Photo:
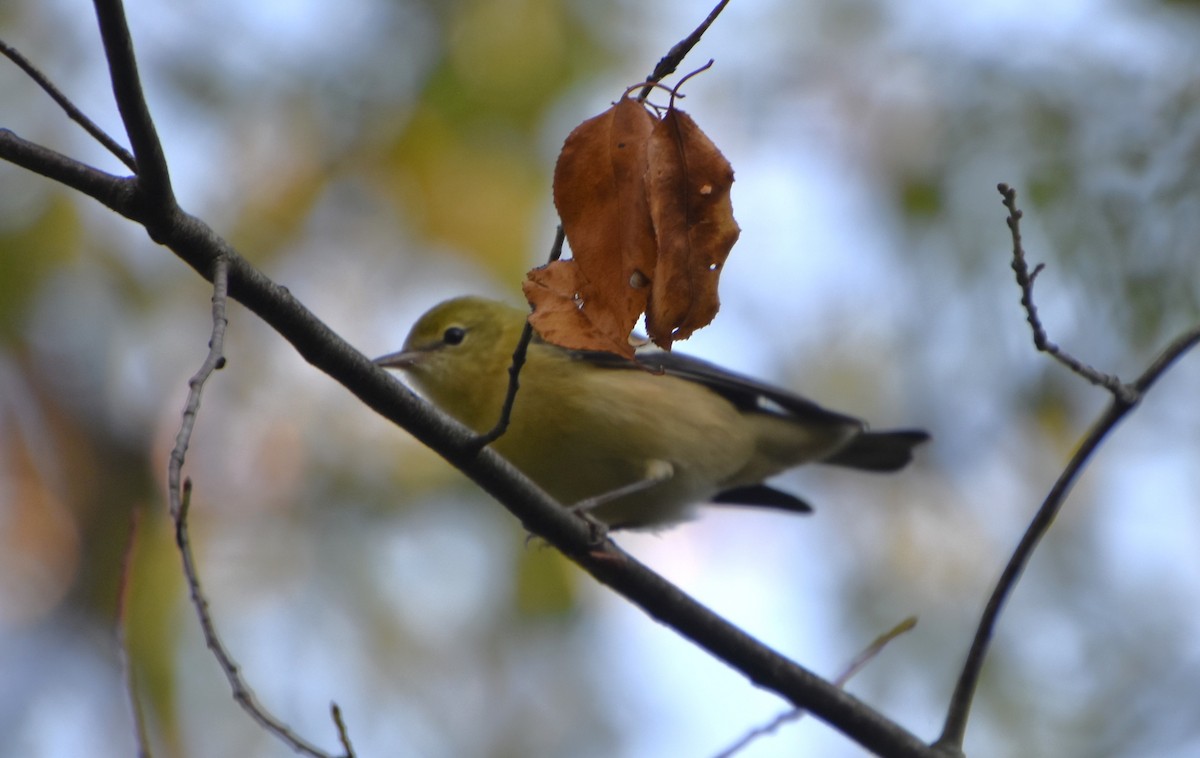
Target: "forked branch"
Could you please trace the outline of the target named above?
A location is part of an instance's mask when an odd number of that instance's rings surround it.
[[[1013,240],[1013,266],[1022,294],[1022,301],[1038,349],[1048,353],[1085,379],[1110,390],[1113,400],[1076,447],[1075,452],[1035,514],[992,591],[981,617],[969,651],[952,696],[942,733],[935,746],[946,755],[961,755],[969,713],[992,637],[1001,611],[1038,545],[1057,517],[1074,483],[1100,445],[1126,414],[1134,409],[1145,393],[1172,364],[1200,341],[1200,325],[1173,340],[1135,382],[1127,385],[1115,377],[1095,370],[1062,351],[1048,339],[1036,311],[1032,296],[1033,282],[1041,267],[1028,271],[1020,234],[1021,211],[1016,205],[1016,192],[1002,183],[999,190],[1010,213],[1008,224]]]

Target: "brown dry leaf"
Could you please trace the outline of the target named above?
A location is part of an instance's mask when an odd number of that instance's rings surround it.
[[[555,169],[554,198],[574,259],[531,271],[523,288],[535,311],[531,321],[546,340],[572,348],[610,351],[629,356],[628,336],[642,311],[646,311],[649,336],[664,349],[709,323],[718,311],[717,285],[720,271],[739,234],[729,199],[734,172],[720,152],[687,114],[671,108],[660,122],[637,101],[626,97],[607,111],[582,123],[567,137]]]
[[[576,261],[572,259],[555,261],[530,271],[522,285],[523,293],[535,310],[529,317],[530,323],[545,341],[571,349],[605,351],[632,358],[635,352],[628,338],[633,325],[627,325],[611,310],[594,306],[593,287],[588,283]]]
[[[717,287],[720,271],[740,232],[732,214],[730,192],[734,171],[719,150],[686,113],[672,108],[654,128],[648,149],[649,168],[646,178],[648,187],[651,218],[657,235],[658,257],[647,314],[647,331],[656,344],[668,349],[673,341],[686,338],[712,320],[719,308]]]
[[[579,270],[576,291],[582,296],[593,325],[612,325],[611,341],[623,344],[647,304],[656,256],[656,239],[651,220],[645,182],[647,143],[657,121],[638,101],[623,97],[614,107],[580,125],[568,136],[556,165],[554,180],[554,201]]]

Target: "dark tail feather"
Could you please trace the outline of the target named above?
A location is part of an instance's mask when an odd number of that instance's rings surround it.
[[[913,448],[929,439],[930,435],[922,430],[899,430],[884,432],[866,432],[858,436],[845,448],[821,462],[829,464],[869,471],[884,472],[896,471],[906,466],[912,459]]]
[[[710,502],[720,504],[765,507],[800,513],[812,513],[812,507],[800,498],[765,485],[760,484],[739,487],[724,491],[715,496]]]

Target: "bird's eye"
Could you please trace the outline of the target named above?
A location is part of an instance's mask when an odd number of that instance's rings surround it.
[[[443,335],[443,342],[448,345],[458,345],[463,341],[466,335],[466,330],[461,327],[454,326],[446,329]]]

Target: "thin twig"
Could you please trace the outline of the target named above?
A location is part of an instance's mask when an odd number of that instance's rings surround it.
[[[686,37],[670,49],[666,55],[660,60],[649,77],[647,77],[647,83],[639,94],[637,99],[642,102],[648,97],[655,83],[674,72],[685,57],[699,41],[703,35],[727,5],[730,0],[720,0],[702,23]]]
[[[241,674],[239,666],[219,635],[211,614],[208,600],[201,585],[188,531],[188,513],[190,505],[192,487],[190,478],[184,480],[179,513],[175,521],[177,545],[182,557],[185,577],[206,644],[217,660],[231,687],[234,699],[253,720],[297,752],[315,758],[331,758],[330,755],[292,731],[290,727],[267,711],[257,699],[251,688]]]
[[[0,39],[0,52],[26,73],[38,86],[58,104],[70,119],[78,124],[133,172],[137,172],[137,165],[133,155],[116,141],[89,118],[68,98],[38,69],[17,50]]]
[[[1122,391],[1113,390],[1113,399],[1102,415],[1094,422],[1034,516],[994,587],[982,614],[968,654],[951,699],[942,733],[934,747],[946,755],[961,755],[969,713],[978,684],[983,664],[1001,611],[1038,545],[1057,517],[1074,483],[1102,442],[1126,414],[1135,408],[1149,388],[1180,357],[1200,342],[1200,326],[1177,338],[1161,352],[1148,369],[1131,385],[1120,384]],[[1004,184],[1000,188],[1011,214],[1009,224],[1014,236],[1014,257],[1020,249],[1019,231],[1016,225],[1021,213],[1015,207],[1015,194]],[[1031,289],[1033,275],[1027,276],[1023,282],[1019,270],[1018,277],[1030,322],[1036,333],[1041,329],[1032,301]]]
[[[352,746],[346,725],[345,725],[340,707],[336,702],[331,703],[331,716],[335,724],[340,742],[345,752],[343,758],[355,758],[355,753]]]
[[[224,366],[223,343],[227,325],[228,261],[224,256],[216,260],[213,277],[212,318],[213,323],[208,352],[202,366],[189,381],[189,393],[175,447],[171,452],[168,474],[168,495],[176,532],[176,541],[183,560],[183,569],[190,596],[206,642],[230,684],[235,701],[259,724],[298,752],[318,758],[329,758],[328,754],[302,738],[264,708],[240,673],[240,668],[220,637],[210,611],[208,600],[203,590],[190,541],[188,529],[188,514],[191,491],[191,479],[185,479],[181,489],[178,483],[197,417],[203,388],[211,374]]]
[[[903,620],[894,627],[880,635],[852,660],[838,677],[834,679],[834,684],[840,687],[844,687],[852,677],[860,671],[872,660],[881,653],[884,647],[898,637],[912,630],[917,624],[917,616],[910,616]]]
[[[127,617],[133,559],[138,531],[140,510],[134,509],[131,513],[129,532],[125,549],[121,561],[116,612],[118,659],[134,722],[135,736],[138,758],[150,758],[151,754],[143,709],[137,691],[127,636]]]
[[[839,676],[832,681],[835,686],[843,688],[848,682],[855,675],[881,652],[884,647],[897,637],[913,629],[917,623],[916,616],[910,616],[888,631],[880,635],[851,661]],[[784,725],[801,719],[807,711],[803,709],[791,709],[780,714],[769,723],[751,730],[734,744],[717,754],[714,758],[730,758],[747,747],[755,740],[774,733]]]
[[[683,76],[679,80],[670,90],[671,95],[668,108],[673,109],[675,104],[675,100],[685,98],[681,91],[684,84],[691,79],[707,71],[713,67],[715,60],[710,58],[705,64]]]
[[[213,372],[224,366],[223,343],[227,323],[226,310],[228,295],[228,280],[229,260],[222,257],[216,260],[213,273],[212,319],[213,326],[209,343],[209,350],[201,367],[188,381],[189,391],[175,445],[170,454],[168,470],[168,493],[171,516],[177,523],[180,519],[181,503],[180,484],[182,468],[194,428],[204,385]]]
[[[1044,264],[1037,264],[1031,272],[1026,261],[1019,224],[1024,213],[1016,206],[1016,190],[1001,182],[997,187],[1003,198],[1003,203],[1010,213],[1007,219],[1013,242],[1012,267],[1022,294],[1021,303],[1025,310],[1037,350],[1047,353],[1075,373],[1095,385],[1103,387],[1125,402],[1135,402],[1131,394],[1133,390],[1116,376],[1104,373],[1078,360],[1049,339],[1037,311],[1033,298],[1033,288],[1036,278],[1044,269]]]
[[[493,442],[505,433],[511,420],[511,415],[519,387],[519,376],[525,362],[528,348],[533,336],[532,326],[527,319],[515,349],[509,369],[509,383],[499,419],[494,427],[488,432],[479,436],[475,443],[480,449]],[[555,262],[561,257],[565,236],[563,226],[559,224],[547,263]]]

